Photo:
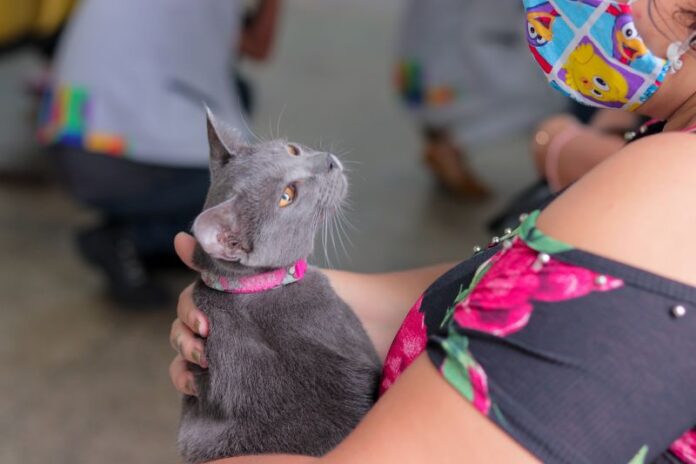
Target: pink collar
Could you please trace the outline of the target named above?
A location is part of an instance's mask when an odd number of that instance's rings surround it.
[[[216,275],[209,272],[201,272],[201,278],[204,284],[212,289],[228,293],[237,294],[245,294],[258,293],[270,290],[299,281],[304,277],[307,267],[307,261],[303,259],[286,268],[281,268],[258,274],[242,277],[237,279]]]

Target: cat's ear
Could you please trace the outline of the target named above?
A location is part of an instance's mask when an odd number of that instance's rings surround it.
[[[216,118],[208,106],[205,106],[207,122],[207,133],[210,149],[211,166],[214,163],[220,165],[227,164],[231,158],[238,155],[244,145],[243,137],[239,131]]]
[[[233,262],[241,262],[248,255],[250,248],[247,237],[241,227],[238,214],[235,207],[235,197],[216,206],[205,210],[195,219],[192,230],[198,242],[205,252],[213,258]]]

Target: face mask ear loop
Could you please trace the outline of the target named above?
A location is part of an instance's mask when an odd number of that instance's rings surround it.
[[[680,58],[690,50],[696,40],[696,31],[689,36],[689,38],[682,42],[679,41],[671,43],[667,50],[667,57],[670,67],[670,73],[674,74],[683,67],[683,60]]]

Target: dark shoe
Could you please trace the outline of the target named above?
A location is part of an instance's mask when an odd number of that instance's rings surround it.
[[[77,240],[78,248],[83,258],[103,271],[108,280],[108,289],[110,298],[122,307],[136,309],[147,307],[161,306],[171,301],[166,290],[152,281],[147,272],[128,233],[122,227],[110,227],[106,226],[79,233]]]

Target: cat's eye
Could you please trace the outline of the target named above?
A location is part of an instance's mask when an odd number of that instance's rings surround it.
[[[292,156],[299,156],[301,152],[300,148],[296,145],[292,144],[288,144],[286,147],[287,152]]]
[[[279,205],[282,208],[286,207],[293,203],[297,195],[297,188],[293,185],[288,185],[284,190],[280,198]]]

